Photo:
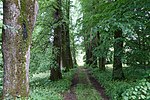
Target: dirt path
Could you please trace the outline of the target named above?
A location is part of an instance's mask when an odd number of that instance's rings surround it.
[[[69,90],[64,94],[64,100],[77,100],[77,95],[76,97],[75,89],[78,83],[79,84],[83,84],[87,85],[92,84],[92,85],[95,89],[96,90],[97,90],[99,94],[102,98],[102,100],[109,100],[109,99],[105,94],[105,90],[101,85],[90,73],[87,69],[83,68],[78,68],[77,71],[74,76],[72,80],[72,83]],[[83,77],[81,77],[81,74],[85,76]]]
[[[87,72],[88,74],[88,76],[94,88],[98,91],[100,95],[103,99],[104,100],[109,100],[109,98],[110,97],[106,96],[104,87],[102,87],[102,85],[93,77],[89,71]]]
[[[78,83],[78,72],[76,73],[75,74],[71,82],[73,83],[71,85],[69,91],[67,91],[64,95],[64,100],[77,100],[77,98],[75,92],[75,88]]]

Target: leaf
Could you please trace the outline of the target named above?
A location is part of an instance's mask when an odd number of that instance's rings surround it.
[[[143,95],[141,95],[141,98],[143,99],[147,98]]]

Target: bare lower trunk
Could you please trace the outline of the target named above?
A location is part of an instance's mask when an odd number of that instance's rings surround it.
[[[54,59],[53,59],[56,64],[53,65],[55,66],[51,66],[51,68],[50,73],[51,71],[50,75],[50,79],[53,81],[54,81],[58,80],[62,78],[61,69],[61,30],[60,32],[61,28],[61,25],[58,25],[56,29],[55,27],[54,34],[54,40],[53,49]]]
[[[62,77],[61,71],[59,67],[56,68],[51,68],[51,72],[52,76],[51,74],[50,78],[52,81],[56,81],[63,78]]]
[[[12,0],[4,0],[3,3],[4,4],[3,7],[4,13],[3,24],[4,24],[2,36],[2,49],[4,65],[4,72],[3,91],[3,99],[8,99],[24,98],[28,97],[29,91],[29,70],[30,54],[31,36],[34,25],[36,19],[37,9],[38,11],[37,2],[35,1],[31,1],[29,0],[25,1],[21,1],[19,0],[16,2]],[[30,3],[30,4],[27,3],[31,2]]]
[[[74,65],[77,65],[76,54],[76,49],[74,40],[73,39],[73,44],[71,45],[73,45],[72,49],[74,50],[72,50],[73,62]]]
[[[101,70],[105,70],[105,64],[106,60],[105,57],[100,57],[99,60],[99,69]]]
[[[92,51],[91,46],[88,46],[86,49],[86,64],[90,65],[88,66],[92,65],[93,61],[92,55]]]

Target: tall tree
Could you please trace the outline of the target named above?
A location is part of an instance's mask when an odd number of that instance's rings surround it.
[[[93,57],[92,50],[92,45],[91,40],[89,44],[88,38],[87,34],[84,39],[86,41],[85,45],[86,53],[86,64],[90,66],[91,66],[93,62],[93,58],[91,57]],[[88,35],[89,35],[89,34],[88,33]]]
[[[75,39],[74,41],[75,36],[73,36],[72,43],[72,53],[73,63],[76,67],[77,65],[76,54],[76,50]]]
[[[122,68],[122,61],[123,47],[123,41],[122,30],[119,30],[119,29],[115,31],[114,34],[114,40],[115,38],[114,47],[114,55],[113,70],[113,79],[116,80],[121,80],[125,78],[124,75]]]
[[[3,0],[3,13],[4,11],[3,18],[3,23],[2,42],[2,49],[4,65],[4,72],[3,91],[3,99],[7,99],[7,98],[11,99],[15,99],[19,97],[23,98],[28,97],[29,91],[29,69],[30,55],[31,37],[35,22],[38,9],[38,4],[36,0],[17,0],[19,1],[13,0]]]
[[[69,71],[70,68],[73,68],[73,62],[71,53],[70,44],[70,33],[69,29],[70,21],[70,0],[65,0],[65,11],[66,9],[65,13],[66,13],[64,17],[64,20],[66,17],[67,20],[63,23],[63,27],[62,42],[62,62],[64,68],[65,66],[65,71]]]
[[[61,4],[62,6],[61,0],[56,0],[56,3],[57,7],[55,8],[54,15],[54,19],[57,24],[54,28],[54,34],[53,49],[53,53],[54,57],[53,55],[54,59],[53,57],[54,63],[52,67],[51,65],[50,74],[50,79],[54,81],[57,80],[61,79],[62,78],[61,69],[61,49],[62,33],[62,15]]]

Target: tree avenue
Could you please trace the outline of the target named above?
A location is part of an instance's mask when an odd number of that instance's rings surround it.
[[[4,66],[4,71],[3,90],[3,99],[15,99],[18,97],[28,97],[29,93],[29,71],[30,53],[31,41],[32,31],[33,31],[36,20],[37,13],[38,9],[38,4],[36,0],[24,0],[26,1],[20,0],[4,0],[3,3],[3,12],[4,12],[3,16],[3,21],[4,27],[3,25],[2,40],[2,47]]]
[[[0,39],[0,85],[0,99],[7,100],[104,100],[150,100],[150,33],[149,35],[150,27],[150,0],[0,0],[0,35],[3,35]]]

